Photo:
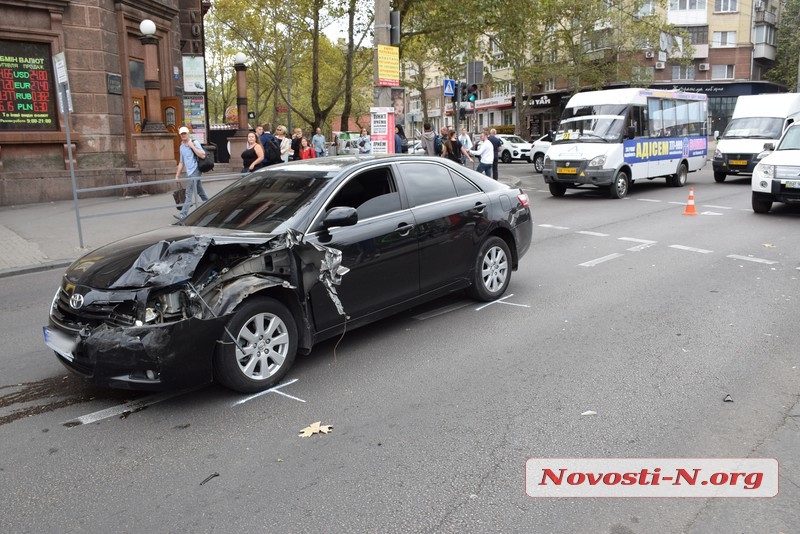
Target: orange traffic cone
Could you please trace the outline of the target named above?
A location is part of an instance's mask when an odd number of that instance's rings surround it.
[[[693,186],[691,189],[690,187],[688,202],[682,215],[696,215],[698,214],[695,207],[694,194]]]

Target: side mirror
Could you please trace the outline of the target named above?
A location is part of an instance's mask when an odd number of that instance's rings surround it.
[[[714,132],[714,136],[715,140],[719,140],[719,137],[720,135],[718,130],[715,130]]]
[[[636,134],[635,127],[631,126],[627,128],[627,138],[630,139],[634,139]]]
[[[352,207],[334,207],[327,212],[323,220],[323,226],[326,228],[341,226],[351,226],[356,224],[358,220],[358,215],[356,209]]]
[[[763,145],[763,150],[766,151],[773,151],[774,149],[775,148],[773,143],[772,142],[768,142]]]

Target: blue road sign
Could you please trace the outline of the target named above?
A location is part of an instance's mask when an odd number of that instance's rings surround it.
[[[455,81],[452,79],[444,79],[444,96],[448,96],[450,97],[455,96]]]

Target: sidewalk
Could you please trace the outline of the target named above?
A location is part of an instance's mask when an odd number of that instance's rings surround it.
[[[0,278],[24,273],[65,267],[81,256],[100,246],[125,237],[160,227],[171,225],[176,221],[173,215],[178,213],[171,193],[131,197],[120,196],[78,199],[84,248],[81,248],[73,200],[58,201],[47,203],[0,207]],[[208,195],[212,196],[228,185],[236,175],[211,175],[204,176],[203,185]],[[112,213],[110,215],[85,218],[102,213]],[[231,179],[211,181],[223,177]],[[126,213],[133,210],[151,210]]]
[[[0,278],[50,269],[62,269],[78,258],[96,248],[119,239],[176,223],[173,215],[178,213],[171,193],[132,197],[111,197],[78,199],[84,248],[81,248],[73,200],[17,206],[0,207]],[[235,174],[209,174],[203,178],[203,186],[210,198],[241,175]],[[506,180],[500,180],[518,187],[518,180],[512,179],[513,184]],[[106,213],[110,215],[85,218],[89,216]]]

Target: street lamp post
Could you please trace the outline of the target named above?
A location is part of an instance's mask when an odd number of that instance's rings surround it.
[[[235,136],[247,136],[248,129],[247,82],[246,76],[247,66],[245,62],[247,59],[246,54],[239,52],[235,55],[234,62],[234,69],[236,73],[237,99],[238,117],[238,130]]]
[[[158,46],[158,39],[155,35],[157,29],[155,24],[152,20],[146,19],[140,23],[140,30],[142,34],[140,40],[144,47],[144,74],[146,113],[147,123],[142,127],[142,132],[151,133],[167,132],[167,130],[161,119],[161,91],[159,77]]]

